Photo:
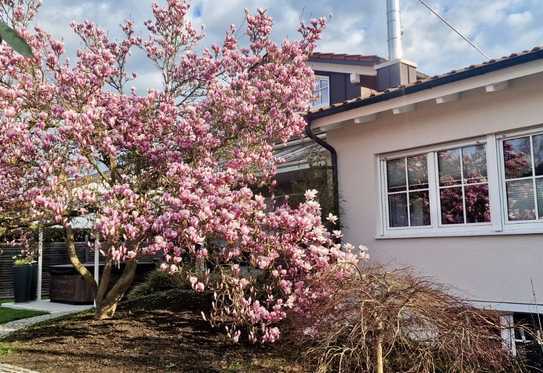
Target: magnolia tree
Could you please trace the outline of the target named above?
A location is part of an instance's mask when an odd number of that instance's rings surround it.
[[[38,27],[29,26],[40,5],[38,0],[2,0],[2,19],[19,32],[33,49],[34,57],[24,58],[5,45],[0,45],[0,150],[0,216],[4,229],[19,229],[37,224],[64,227],[70,261],[96,293],[96,318],[110,318],[134,277],[137,260],[143,256],[163,253],[162,271],[176,272],[192,263],[194,270],[184,271],[196,292],[212,291],[215,295],[212,311],[205,316],[214,324],[225,325],[230,336],[237,340],[244,333],[251,341],[274,342],[279,336],[278,324],[291,312],[305,313],[332,289],[310,286],[312,277],[331,266],[338,266],[337,276],[347,276],[358,257],[351,254],[351,246],[334,243],[340,232],[328,233],[320,219],[320,209],[313,191],[306,192],[306,201],[295,208],[286,205],[270,211],[263,197],[251,191],[273,182],[276,165],[272,146],[301,134],[305,124],[303,116],[312,95],[313,73],[306,63],[325,24],[321,18],[299,26],[300,40],[275,43],[271,39],[272,21],[264,11],[246,15],[248,47],[239,46],[233,26],[226,32],[223,44],[197,52],[196,45],[203,37],[189,22],[189,6],[184,0],[168,0],[164,6],[152,4],[153,19],[145,23],[147,34],[138,36],[131,21],[122,24],[123,38],[115,41],[90,21],[70,25],[83,42],[74,64],[63,57],[63,44]],[[93,216],[92,233],[99,238],[94,248],[105,256],[105,266],[99,286],[77,256],[74,241],[73,217],[79,215]],[[140,49],[161,74],[163,84],[142,94],[129,86],[137,74],[127,71],[129,56]],[[121,262],[125,266],[119,279],[112,281],[112,268]]]

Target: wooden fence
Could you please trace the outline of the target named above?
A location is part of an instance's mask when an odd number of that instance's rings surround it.
[[[47,297],[49,293],[49,275],[48,270],[50,266],[61,264],[69,264],[69,260],[67,255],[66,244],[61,242],[55,243],[44,243],[43,254],[43,269],[42,292],[42,296]],[[13,297],[13,284],[12,279],[13,257],[20,253],[19,248],[5,245],[0,245],[0,298],[9,298]],[[79,258],[83,262],[92,262],[94,259],[94,254],[85,242],[76,243]]]

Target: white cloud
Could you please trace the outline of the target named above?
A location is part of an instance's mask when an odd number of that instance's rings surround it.
[[[534,18],[531,12],[529,11],[526,11],[518,13],[513,13],[508,15],[506,21],[509,26],[516,28],[520,28],[529,26],[531,22],[532,22]]]
[[[456,1],[446,0],[433,0],[432,2],[443,16],[470,38],[492,57],[498,57],[538,45],[543,38],[543,27],[530,22],[526,13],[534,16],[531,12],[537,11],[543,14],[538,0],[460,0]],[[427,10],[412,6],[405,6],[402,18],[404,24],[406,53],[408,58],[417,62],[422,70],[434,74],[480,62],[485,58],[449,29]],[[511,14],[523,14],[512,18],[518,27],[504,27],[510,22]],[[520,25],[520,21],[524,21],[524,25]],[[406,0],[403,4],[412,2]]]
[[[345,16],[340,18],[336,17],[331,17],[326,31],[320,44],[321,50],[326,52],[345,53],[353,53],[354,50],[360,51],[366,40],[365,36],[366,32],[365,31],[360,23],[360,18],[356,16]]]
[[[194,24],[205,24],[207,37],[203,44],[221,41],[228,26],[233,23],[243,28],[243,11],[245,7],[254,12],[258,8],[268,8],[274,20],[274,37],[278,40],[285,37],[294,38],[299,21],[313,17],[333,15],[319,47],[322,51],[364,54],[376,54],[386,57],[386,35],[385,0],[222,0],[192,0],[193,8],[198,10],[193,15]],[[543,39],[543,24],[534,20],[543,18],[543,8],[540,0],[429,0],[433,5],[452,23],[474,40],[491,56],[496,57],[532,47],[541,43]],[[421,70],[431,74],[435,74],[475,63],[481,62],[484,58],[452,32],[415,0],[402,0],[402,17],[406,58],[418,63]],[[57,36],[63,37],[72,56],[78,42],[67,26],[72,19],[81,20],[89,18],[108,30],[118,30],[118,25],[126,18],[132,18],[141,25],[143,21],[151,16],[150,0],[49,0],[44,3],[39,19],[42,26]],[[141,56],[135,59],[134,65],[144,70],[140,75],[149,74],[148,81],[153,83],[152,72],[147,65],[141,65]],[[243,37],[243,29],[238,34]],[[110,31],[114,36],[117,31]]]

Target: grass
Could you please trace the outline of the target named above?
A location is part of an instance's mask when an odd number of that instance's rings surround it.
[[[12,352],[13,352],[14,349],[5,344],[4,344],[0,342],[0,357],[7,355]]]
[[[13,309],[4,307],[0,307],[0,324],[4,324],[11,321],[23,319],[42,315],[47,314],[47,312],[21,309]]]

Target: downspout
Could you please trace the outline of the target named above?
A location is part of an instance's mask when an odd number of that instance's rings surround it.
[[[334,147],[314,134],[311,127],[312,125],[311,119],[306,117],[307,124],[305,130],[306,135],[316,143],[327,150],[330,153],[332,170],[333,193],[334,199],[334,209],[338,219],[337,222],[337,226],[341,227],[340,217],[339,202],[339,189],[338,172],[337,153]]]

